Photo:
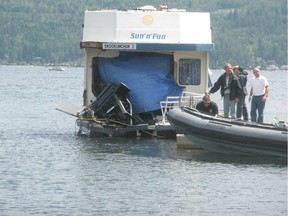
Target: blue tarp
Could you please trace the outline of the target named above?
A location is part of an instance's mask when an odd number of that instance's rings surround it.
[[[175,81],[171,73],[173,71],[172,64],[173,60],[171,55],[163,54],[141,53],[137,53],[121,52],[119,56],[115,58],[98,58],[98,67],[100,76],[103,81],[107,83],[113,83],[118,85],[122,82],[130,88],[129,97],[133,107],[133,112],[140,113],[147,112],[160,109],[160,101],[166,100],[166,96],[180,96],[183,90]]]

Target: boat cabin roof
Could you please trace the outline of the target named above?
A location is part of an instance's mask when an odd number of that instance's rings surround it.
[[[101,46],[102,49],[129,50],[138,50],[149,51],[153,50],[178,51],[210,51],[214,49],[212,41],[210,21],[210,14],[205,12],[186,12],[185,10],[171,9],[163,8],[161,10],[143,9],[129,10],[125,11],[115,10],[107,10],[85,11],[84,19],[83,36],[81,44],[81,48]]]

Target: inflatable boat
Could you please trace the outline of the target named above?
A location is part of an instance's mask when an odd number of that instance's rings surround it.
[[[175,129],[177,133],[185,134],[188,139],[194,144],[206,150],[217,152],[232,154],[236,153],[245,154],[249,154],[272,155],[276,156],[287,157],[287,124],[275,120],[274,124],[261,124],[235,119],[230,119],[217,116],[211,116],[207,114],[204,114],[195,109],[183,107],[179,108],[175,108],[169,112],[167,117],[169,122]]]

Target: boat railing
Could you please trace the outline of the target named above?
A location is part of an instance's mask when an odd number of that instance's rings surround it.
[[[126,99],[127,102],[129,106],[129,113],[131,117],[130,120],[130,125],[134,124],[133,123],[133,118],[132,120],[133,113],[132,109],[133,111],[132,106],[132,105],[130,101],[131,100]]]
[[[162,123],[166,123],[167,119],[166,121],[167,113],[172,109],[178,107],[185,106],[191,108],[195,108],[197,103],[202,99],[203,95],[204,94],[202,94],[187,92],[184,91],[181,96],[167,96],[165,101],[160,101],[160,105],[162,114]]]
[[[280,121],[277,117],[273,117],[272,120],[273,120],[273,124],[274,126],[279,128],[283,128],[287,127],[287,123],[284,122],[286,121]]]

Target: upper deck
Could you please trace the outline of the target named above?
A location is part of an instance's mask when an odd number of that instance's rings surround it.
[[[160,50],[183,51],[211,51],[214,47],[212,41],[210,19],[210,14],[205,12],[187,12],[184,10],[171,9],[171,10],[166,9],[164,10],[129,10],[125,11],[109,10],[85,11],[84,20],[83,37],[81,45],[85,48],[85,44],[92,42],[101,43],[103,49],[115,49],[119,50],[123,49],[138,50]]]

